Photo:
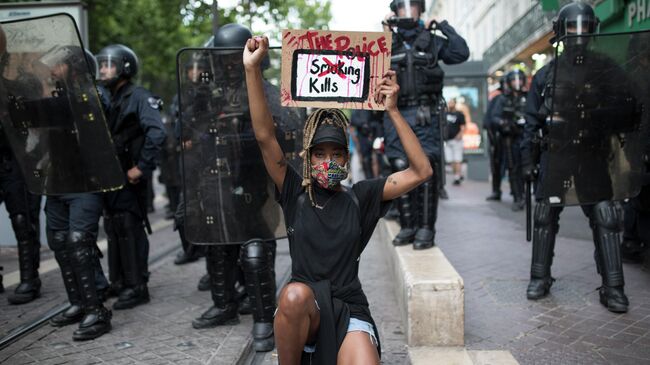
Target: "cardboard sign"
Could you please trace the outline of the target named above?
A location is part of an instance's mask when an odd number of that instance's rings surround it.
[[[384,106],[376,104],[373,97],[376,85],[390,68],[391,44],[391,34],[387,32],[348,32],[301,30],[283,30],[281,94],[283,106],[329,108],[385,110]]]

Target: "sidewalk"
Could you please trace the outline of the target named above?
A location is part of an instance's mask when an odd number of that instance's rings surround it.
[[[196,288],[198,280],[205,272],[205,260],[182,266],[173,265],[174,254],[170,254],[160,262],[150,267],[152,273],[149,286],[151,295],[151,303],[124,311],[113,311],[112,331],[96,340],[87,342],[73,342],[71,336],[76,326],[57,328],[45,325],[0,352],[0,363],[15,364],[154,364],[198,364],[227,365],[240,363],[248,352],[251,340],[252,316],[240,316],[241,324],[234,326],[224,326],[211,329],[196,330],[191,327],[191,321],[212,305],[209,292],[199,292]],[[408,364],[405,337],[400,321],[390,275],[386,270],[387,258],[377,240],[386,239],[375,234],[362,258],[360,276],[381,336],[384,364]],[[58,267],[43,275],[44,290],[41,298],[25,306],[8,306],[4,293],[0,295],[0,336],[66,300]],[[152,255],[178,246],[178,234],[166,226],[150,236]],[[288,245],[286,239],[278,242],[276,266],[278,281],[289,272]],[[278,358],[274,351],[267,354],[267,362]],[[116,299],[110,299],[109,306]]]
[[[510,199],[506,195],[503,202],[487,202],[483,199],[491,192],[488,184],[469,181],[458,187],[447,185],[450,200],[441,202],[439,211],[437,243],[464,280],[466,302],[465,343],[468,350],[509,350],[521,364],[650,364],[650,273],[643,271],[639,265],[624,265],[626,291],[631,303],[629,313],[621,315],[610,313],[599,303],[597,289],[601,283],[593,258],[594,249],[587,221],[579,208],[568,208],[562,213],[553,266],[553,275],[557,280],[552,287],[550,296],[537,302],[526,300],[525,292],[529,277],[532,244],[525,241],[525,212],[510,212]]]

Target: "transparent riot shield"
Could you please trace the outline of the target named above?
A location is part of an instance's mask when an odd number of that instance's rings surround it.
[[[177,67],[179,86],[179,118],[181,126],[183,182],[185,203],[185,230],[188,241],[195,244],[238,244],[253,239],[265,240],[284,237],[286,233],[282,211],[275,199],[275,187],[267,173],[252,128],[242,58],[242,49],[205,49],[182,49],[177,56]],[[267,80],[265,84],[265,92],[276,126],[277,136],[289,163],[297,163],[302,141],[302,126],[305,119],[296,110],[281,107],[279,89]],[[275,71],[270,62],[266,62],[266,76],[272,79]]]
[[[554,62],[553,77],[551,112],[547,121],[546,151],[541,184],[544,195],[552,205],[578,205],[591,204],[606,200],[620,200],[635,196],[640,192],[645,171],[644,152],[649,142],[650,106],[650,31],[644,32],[565,37],[562,41],[564,48]]]
[[[28,189],[34,193],[50,195],[102,191],[117,189],[124,183],[124,177],[114,150],[101,105],[77,29],[72,17],[66,14],[48,16],[0,23],[0,30],[6,40],[6,50],[0,48],[0,117],[4,134],[0,143],[9,145],[23,173]]]

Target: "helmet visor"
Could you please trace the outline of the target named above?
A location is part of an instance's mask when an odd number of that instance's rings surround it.
[[[524,89],[526,81],[525,78],[522,73],[518,72],[515,72],[510,78],[509,85],[510,89],[516,91],[520,91]]]
[[[409,0],[404,0],[402,4],[403,4],[405,12],[405,17],[410,18],[412,17],[411,6],[411,1]]]
[[[122,73],[123,67],[123,62],[121,58],[116,57],[112,55],[98,55],[97,60],[99,72],[97,74],[97,80],[104,81],[114,79],[118,77]]]
[[[590,17],[583,15],[579,15],[574,19],[567,19],[565,24],[566,26],[566,33],[569,35],[579,35],[593,34],[595,31],[596,23],[594,19]]]
[[[73,51],[68,47],[63,47],[55,46],[38,59],[39,61],[50,69],[58,65],[63,64],[67,62],[72,59],[73,55]]]

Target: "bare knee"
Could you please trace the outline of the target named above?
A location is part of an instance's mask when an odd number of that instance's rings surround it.
[[[308,315],[311,311],[314,304],[314,295],[310,287],[301,283],[290,283],[285,286],[280,295],[278,302],[278,312],[284,316],[295,318],[301,316]]]

